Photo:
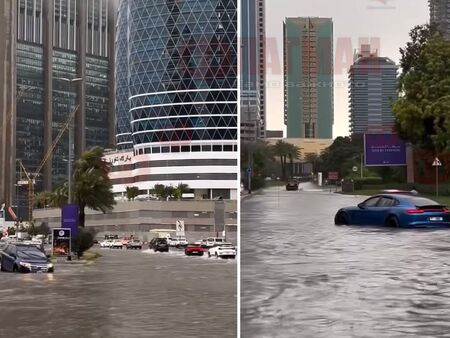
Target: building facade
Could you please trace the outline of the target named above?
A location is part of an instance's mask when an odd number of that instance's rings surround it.
[[[437,28],[446,39],[450,39],[450,1],[446,0],[429,0],[430,14],[430,23],[436,25]]]
[[[333,21],[329,18],[306,17],[308,18],[286,18],[284,24],[284,44],[283,49],[284,55],[284,121],[287,128],[287,138],[319,138],[328,139],[332,138],[332,129],[334,118],[333,87]]]
[[[0,177],[1,184],[0,199],[10,205],[25,198],[15,183],[25,177],[20,171],[17,160],[21,160],[28,173],[35,173],[46,157],[46,162],[36,181],[35,190],[51,190],[54,186],[67,179],[69,146],[68,131],[63,135],[50,155],[46,156],[53,142],[68,120],[68,115],[76,109],[73,122],[75,159],[79,157],[83,151],[92,146],[112,147],[114,140],[114,75],[111,71],[114,67],[114,36],[116,9],[115,0],[13,0],[2,6],[9,11],[10,23],[0,23],[8,29],[9,51],[13,56],[11,63],[13,75],[5,90],[12,93],[10,115],[6,134],[12,146],[4,161],[9,171]],[[5,143],[2,139],[2,148]]]
[[[393,132],[395,121],[391,106],[392,101],[396,100],[398,96],[397,91],[397,73],[398,67],[393,61],[385,57],[379,57],[377,51],[371,51],[370,45],[362,45],[361,50],[355,53],[354,62],[349,71],[350,115],[350,134],[377,133],[389,133]]]
[[[117,83],[117,121],[124,124],[123,128],[118,126],[116,140],[121,139],[123,135],[131,136],[133,159],[133,167],[120,169],[131,170],[127,176],[112,177],[113,185],[123,190],[128,186],[138,186],[139,190],[148,192],[157,184],[171,185],[186,184],[197,193],[207,198],[219,196],[226,198],[237,198],[237,161],[238,157],[237,138],[238,133],[237,116],[238,93],[237,76],[237,0],[185,0],[177,1],[155,0],[125,0],[120,4],[117,41],[123,44],[126,34],[126,55],[121,55],[117,62],[116,74],[126,74],[128,85]],[[125,144],[130,144],[129,139],[124,141],[123,151],[128,148]],[[130,128],[125,124],[128,117]]]
[[[254,141],[259,138],[265,138],[266,120],[265,105],[265,0],[245,0],[241,2],[241,82],[240,100],[241,104],[241,140],[246,141]]]

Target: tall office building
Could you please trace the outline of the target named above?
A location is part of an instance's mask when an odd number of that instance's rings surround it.
[[[114,67],[114,39],[116,8],[115,0],[12,0],[0,2],[1,17],[0,23],[3,28],[0,37],[3,48],[0,58],[10,66],[5,77],[2,76],[3,95],[0,99],[2,128],[1,150],[0,203],[4,201],[9,205],[13,204],[14,186],[20,176],[20,170],[16,160],[20,159],[27,171],[31,173],[35,172],[59,132],[64,125],[71,111],[78,107],[74,120],[74,150],[76,159],[86,148],[96,145],[110,148],[114,143],[114,75],[111,71]],[[36,190],[50,190],[55,184],[67,178],[69,141],[67,130],[46,162],[41,174],[36,181]]]
[[[395,123],[394,115],[391,109],[391,103],[398,97],[397,92],[397,73],[398,67],[393,61],[386,57],[379,57],[377,51],[371,51],[370,45],[362,45],[361,50],[355,53],[354,62],[349,71],[350,114],[350,134],[377,133],[392,133]]]
[[[332,19],[328,18],[306,17],[308,18],[286,18],[284,25],[284,115],[288,138],[315,138],[328,139],[332,138],[332,130],[334,115],[333,92],[333,26]]]
[[[116,89],[117,131],[116,139],[123,149],[128,149],[132,141],[132,163],[117,167],[111,177],[116,193],[124,192],[127,186],[136,186],[144,193],[149,193],[155,184],[176,185],[180,183],[188,184],[196,195],[208,198],[219,196],[226,198],[237,198],[237,107],[238,101],[237,66],[237,0],[122,0],[118,16],[117,57],[116,73],[118,80]]]
[[[241,3],[241,99],[241,140],[246,141],[253,141],[259,138],[264,138],[266,126],[265,97],[265,0],[243,0]]]
[[[446,39],[450,39],[450,0],[429,0],[430,14],[430,23],[436,25],[437,28]]]

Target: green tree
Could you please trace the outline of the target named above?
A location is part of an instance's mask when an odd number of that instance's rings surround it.
[[[275,156],[279,158],[281,167],[282,177],[283,180],[286,180],[286,166],[287,158],[292,151],[291,146],[290,144],[281,140],[280,140],[276,142],[276,144],[272,146],[272,151],[274,155]]]
[[[306,162],[311,164],[313,169],[313,172],[317,172],[320,164],[320,155],[319,155],[315,153],[309,153],[305,154],[305,160]]]
[[[175,189],[173,193],[173,196],[178,199],[181,199],[183,194],[189,191],[190,190],[188,185],[187,184],[179,183]]]
[[[112,209],[115,203],[112,189],[112,185],[109,179],[108,174],[110,170],[109,164],[103,158],[103,149],[99,147],[94,147],[82,154],[79,160],[75,162],[73,192],[74,190],[74,202],[79,205],[79,226],[85,227],[85,208],[88,207],[94,210],[101,211],[104,213]]]
[[[53,196],[53,192],[48,191],[44,191],[36,195],[34,202],[35,204],[33,205],[37,208],[44,208],[48,205],[50,205],[52,204]]]
[[[166,198],[166,190],[164,185],[162,184],[156,184],[153,189],[152,192],[156,197],[161,199],[162,198]]]
[[[300,159],[301,157],[301,149],[295,145],[291,144],[289,144],[288,149],[288,155],[290,166],[290,174],[291,178],[293,175],[293,160],[296,159]]]
[[[420,50],[415,54],[408,54],[404,56],[405,60],[413,59],[405,63],[414,65],[411,67],[406,67],[400,79],[400,97],[393,105],[393,110],[395,114],[397,128],[402,138],[424,148],[438,151],[450,150],[450,43],[437,34],[434,34],[430,37],[426,35],[422,37],[412,39],[427,40],[420,44]]]
[[[128,201],[134,200],[137,197],[139,193],[139,188],[134,186],[131,187],[127,186],[126,189],[126,193]]]

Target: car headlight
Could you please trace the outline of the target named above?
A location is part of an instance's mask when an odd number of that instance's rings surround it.
[[[19,264],[24,267],[28,268],[29,270],[31,268],[31,264],[29,263],[24,262],[20,262]]]
[[[48,270],[49,269],[53,268],[53,264],[52,263],[48,263],[47,266]]]

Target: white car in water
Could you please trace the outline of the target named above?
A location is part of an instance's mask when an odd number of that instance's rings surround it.
[[[208,257],[225,258],[233,258],[233,260],[236,256],[236,249],[234,245],[230,243],[224,243],[213,247],[208,250]]]
[[[178,237],[174,238],[167,238],[167,239],[169,246],[176,246],[174,247],[187,246],[188,244],[188,243],[185,237]]]
[[[100,246],[103,248],[110,248],[113,242],[112,240],[104,240],[100,242]]]

